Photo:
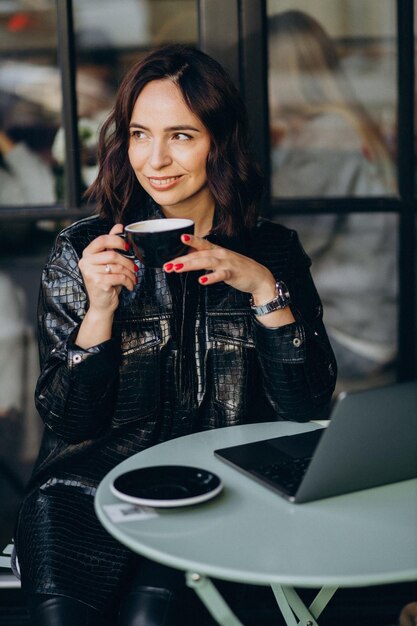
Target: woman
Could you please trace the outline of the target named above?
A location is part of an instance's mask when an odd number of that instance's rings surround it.
[[[335,382],[336,367],[322,322],[321,304],[309,273],[309,262],[294,232],[256,219],[262,181],[247,152],[244,110],[236,90],[220,65],[201,52],[174,44],[152,52],[131,69],[120,88],[114,109],[101,131],[99,158],[100,172],[90,191],[100,215],[75,223],[60,234],[43,273],[39,310],[42,371],[36,391],[38,409],[47,426],[41,450],[18,521],[16,541],[24,588],[34,624],[67,624],[65,615],[78,615],[89,624],[105,624],[105,615],[114,615],[110,624],[183,624],[185,619],[171,612],[173,592],[183,586],[183,575],[137,557],[106,534],[94,516],[93,498],[98,482],[111,468],[130,455],[169,438],[209,428],[276,419],[308,420],[326,414]],[[195,236],[183,238],[190,252],[158,269],[147,268],[119,254],[125,244],[119,236],[124,225],[139,219],[189,216],[195,221]],[[291,293],[291,305],[277,297],[276,281],[285,280]],[[265,314],[258,307],[271,300],[284,306]]]
[[[377,126],[356,97],[344,71],[335,45],[330,36],[316,20],[304,12],[291,10],[271,16],[269,20],[271,133],[273,146],[272,161],[272,188],[275,197],[363,197],[392,195],[395,191],[395,174],[393,162]],[[326,310],[326,326],[337,358],[339,369],[339,385],[342,389],[388,382],[394,377],[397,329],[396,240],[396,216],[385,213],[352,213],[335,215],[289,216],[282,220],[286,226],[296,229],[302,243],[313,262],[313,276]]]

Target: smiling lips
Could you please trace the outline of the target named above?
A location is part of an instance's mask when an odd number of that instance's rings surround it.
[[[173,186],[180,180],[181,176],[173,176],[171,177],[157,178],[151,177],[147,177],[149,182],[152,187],[160,189],[168,189]]]

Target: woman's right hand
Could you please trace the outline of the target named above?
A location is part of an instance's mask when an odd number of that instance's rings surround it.
[[[115,235],[123,233],[123,224],[116,224],[107,235],[102,235],[93,240],[84,250],[79,263],[79,267],[84,280],[89,299],[89,312],[98,315],[107,315],[112,316],[117,308],[119,301],[119,296],[122,285],[132,292],[136,284],[135,270],[138,270],[133,261],[120,254],[117,250],[126,250],[126,242],[120,237]]]

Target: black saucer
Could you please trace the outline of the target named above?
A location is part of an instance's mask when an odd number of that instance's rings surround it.
[[[193,467],[177,465],[164,465],[141,468],[127,472],[117,477],[110,486],[112,493],[117,497],[128,502],[140,505],[155,507],[179,507],[197,504],[215,497],[223,488],[222,482],[218,476],[206,470]]]

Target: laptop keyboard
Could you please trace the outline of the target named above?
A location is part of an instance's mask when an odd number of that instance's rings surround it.
[[[254,473],[255,473],[276,485],[281,490],[283,490],[290,495],[295,495],[296,492],[303,478],[307,468],[311,460],[311,456],[307,458],[283,458],[276,462],[253,468]]]

